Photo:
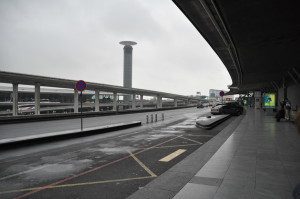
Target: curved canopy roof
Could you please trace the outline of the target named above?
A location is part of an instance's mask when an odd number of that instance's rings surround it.
[[[300,2],[290,0],[284,1],[274,0],[272,1],[264,0],[172,0],[188,18],[210,45],[220,58],[226,67],[232,79],[233,84],[229,87],[232,93],[240,93],[248,91],[261,90],[276,90],[283,80],[286,77],[295,82],[299,82],[300,62],[300,11],[299,13]]]

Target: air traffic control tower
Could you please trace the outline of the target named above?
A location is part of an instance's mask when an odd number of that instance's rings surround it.
[[[136,42],[130,41],[121,41],[120,44],[123,45],[124,45],[124,63],[123,80],[123,86],[127,88],[132,88],[132,50],[133,50],[132,46],[137,44]],[[124,101],[127,102],[128,102],[131,100],[131,96],[129,95],[125,95],[124,97]]]

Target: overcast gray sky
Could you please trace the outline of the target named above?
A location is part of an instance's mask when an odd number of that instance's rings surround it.
[[[133,50],[133,87],[187,95],[196,94],[197,90],[207,95],[210,88],[219,89],[227,89],[227,85],[231,85],[231,79],[224,65],[202,37],[189,21],[171,0],[41,0],[0,0],[0,69],[7,71],[65,78],[117,85],[122,85],[123,71],[123,46],[119,45],[119,41],[126,40],[132,40],[138,43]]]

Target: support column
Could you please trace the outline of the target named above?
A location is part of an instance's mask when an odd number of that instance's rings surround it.
[[[162,108],[162,97],[161,96],[157,96],[157,108]]]
[[[287,83],[286,78],[283,78],[283,82],[284,96],[284,100],[287,99]]]
[[[37,83],[35,85],[35,115],[39,115],[40,113],[40,85],[41,84]]]
[[[174,99],[174,107],[178,107],[178,99]]]
[[[133,94],[132,97],[132,109],[136,109],[136,94]]]
[[[17,116],[18,114],[18,84],[15,84],[14,82],[13,87],[13,91],[12,95],[13,99],[13,116]]]
[[[78,92],[75,88],[74,91],[74,113],[78,113]]]
[[[140,95],[140,108],[143,108],[143,95]]]
[[[187,102],[188,107],[191,103],[191,99],[188,99]]]
[[[113,94],[113,111],[117,111],[117,94],[115,91]]]
[[[95,108],[95,112],[99,112],[99,90],[97,89],[95,89],[95,104],[94,102]]]
[[[255,102],[255,109],[261,109],[261,100],[262,102],[261,96],[261,92],[260,91],[256,91],[254,92]]]

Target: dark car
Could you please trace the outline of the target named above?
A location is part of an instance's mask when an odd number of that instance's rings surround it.
[[[197,108],[204,108],[204,107],[202,103],[198,103],[200,104],[197,104]]]
[[[239,115],[243,113],[243,107],[236,102],[231,102],[229,103],[223,104],[219,104],[212,108],[211,111],[212,114],[224,114]]]

